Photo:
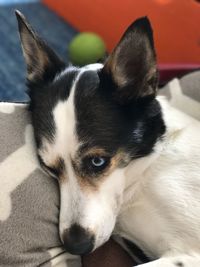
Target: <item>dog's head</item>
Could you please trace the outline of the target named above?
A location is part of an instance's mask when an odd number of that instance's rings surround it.
[[[40,163],[44,170],[57,179],[59,183],[61,196],[60,221],[60,235],[63,242],[68,251],[74,254],[86,254],[103,243],[111,236],[120,208],[126,183],[124,171],[131,160],[150,154],[156,141],[164,132],[159,105],[155,98],[157,82],[157,73],[152,31],[150,24],[147,18],[138,19],[129,27],[114,50],[104,64],[93,64],[80,68],[65,65],[43,40],[42,41],[27,22],[23,15],[17,12],[17,16],[23,51],[27,65],[27,77],[30,99],[30,107],[32,114],[32,119]]]

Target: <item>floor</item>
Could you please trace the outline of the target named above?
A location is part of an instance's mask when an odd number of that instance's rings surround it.
[[[16,19],[14,13],[14,9],[19,9],[28,19],[37,31],[64,60],[67,61],[68,57],[67,47],[69,42],[77,32],[72,26],[65,22],[53,12],[51,11],[37,0],[0,0],[0,101],[25,102],[28,100],[28,96],[26,95],[25,78],[26,71],[19,40],[17,29]]]

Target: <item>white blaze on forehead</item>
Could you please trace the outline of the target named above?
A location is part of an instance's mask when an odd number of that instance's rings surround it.
[[[60,79],[60,78],[68,73],[72,72],[77,70],[78,72],[78,68],[74,66],[69,66],[55,76],[54,81],[56,81]]]
[[[90,64],[83,67],[82,70],[95,70],[93,71],[98,70],[102,68],[103,68],[103,64],[99,63],[93,63],[95,64]]]
[[[76,124],[75,112],[74,103],[74,97],[75,85],[74,85],[71,90],[70,94],[67,100],[65,101],[59,101],[57,105],[55,107],[53,111],[53,116],[55,124],[55,138],[54,142],[56,149],[60,156],[62,156],[65,158],[69,156],[69,154],[72,158],[78,146],[78,141],[76,135],[76,128],[75,130]]]
[[[75,80],[72,87],[70,91],[69,97],[65,100],[60,100],[55,106],[52,112],[55,126],[55,132],[53,142],[49,141],[45,138],[42,138],[42,145],[38,152],[39,154],[47,165],[50,164],[50,165],[54,163],[56,159],[61,157],[65,162],[69,160],[70,156],[72,159],[79,146],[78,141],[76,134],[76,120],[74,102],[74,97],[76,85],[76,80]]]
[[[103,68],[103,64],[99,63],[95,63],[93,64],[89,64],[81,68],[76,67],[72,65],[67,67],[57,75],[56,76],[54,80],[55,81],[60,79],[60,78],[68,73],[72,72],[73,71],[80,70],[80,73],[78,74],[82,74],[85,71],[89,70],[93,70],[95,71],[100,69]],[[77,76],[80,77],[80,75]]]
[[[77,136],[76,135],[76,120],[75,111],[74,98],[76,87],[77,82],[82,74],[86,71],[90,70],[94,70],[95,71],[103,67],[103,65],[101,64],[95,63],[97,64],[91,64],[84,67],[80,69],[80,71],[75,80],[67,100],[58,102],[53,111],[53,115],[55,124],[56,131],[55,129],[55,146],[59,154],[61,151],[61,155],[65,157],[66,155],[67,154],[73,157],[79,145]],[[74,70],[74,67],[70,67],[69,70]]]

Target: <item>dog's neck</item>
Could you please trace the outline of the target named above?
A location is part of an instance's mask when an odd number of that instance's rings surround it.
[[[125,172],[125,186],[124,197],[122,206],[133,205],[136,199],[137,199],[137,195],[140,191],[141,185],[144,185],[145,181],[143,178],[145,174],[148,170],[154,163],[159,161],[159,157],[164,155],[167,150],[171,149],[173,145],[186,126],[191,122],[191,118],[185,114],[177,110],[170,106],[168,102],[162,97],[157,97],[161,107],[163,119],[166,127],[166,131],[164,135],[158,140],[153,149],[153,151],[150,155],[134,160],[126,167]]]

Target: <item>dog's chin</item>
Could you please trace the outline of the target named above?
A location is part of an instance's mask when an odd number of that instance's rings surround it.
[[[111,230],[110,229],[109,233],[102,235],[104,234],[99,234],[99,235],[97,238],[96,236],[95,243],[93,251],[105,244],[111,237],[113,233],[114,227],[114,225]]]
[[[102,227],[98,228],[102,230],[96,233],[95,239],[94,250],[98,248],[108,241],[111,237],[113,234],[115,230],[115,228],[117,221],[118,216],[120,212],[121,207],[122,197],[119,197],[120,201],[117,201],[115,207],[114,207],[111,209],[116,211],[113,213],[111,213],[107,216],[108,217],[104,219],[104,224],[103,222]]]
[[[110,239],[111,235],[112,234],[108,235],[109,236],[102,238],[104,239],[98,240],[96,241],[95,246],[93,250],[94,251],[103,245]]]

